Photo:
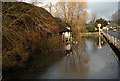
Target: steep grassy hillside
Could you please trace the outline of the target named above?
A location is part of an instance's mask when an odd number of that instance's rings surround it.
[[[34,5],[26,3],[20,2],[3,2],[2,5],[2,26],[3,24],[2,33],[3,33],[2,36],[3,40],[2,44],[3,50],[2,48],[3,56],[3,67],[7,68],[12,67],[21,67],[25,66],[24,64],[29,58],[31,54],[34,54],[44,52],[55,52],[59,50],[62,46],[63,45],[61,42],[59,35],[57,35],[61,26],[58,23],[48,11],[43,8],[34,6]]]

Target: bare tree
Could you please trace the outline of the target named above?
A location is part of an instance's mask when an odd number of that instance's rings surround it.
[[[118,20],[118,11],[115,11],[117,12],[112,15],[112,20],[114,23],[115,24],[119,23],[117,22]]]
[[[97,15],[96,13],[93,13],[91,17],[91,25],[95,25],[95,23]]]
[[[55,16],[56,16],[61,18],[65,20],[65,22],[69,24],[72,28],[73,31],[78,32],[82,29],[80,28],[83,28],[85,25],[88,18],[87,9],[86,11],[87,7],[87,2],[84,1],[83,3],[83,1],[79,2],[70,2],[67,0],[67,2],[57,2],[55,6],[55,11],[56,9]]]
[[[37,0],[35,0],[31,3],[34,5],[43,4],[43,3]]]
[[[52,10],[53,4],[50,2],[43,7],[48,8],[50,13],[52,13]]]

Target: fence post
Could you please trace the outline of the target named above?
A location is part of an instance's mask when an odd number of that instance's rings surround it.
[[[120,41],[118,39],[118,48],[120,48]]]
[[[112,40],[111,40],[113,43],[114,46],[114,37],[112,35]]]
[[[119,50],[120,48],[120,40],[119,40],[113,36],[109,35],[108,33],[102,32],[103,34],[107,39],[108,40],[112,42],[114,46],[116,46]]]
[[[115,47],[117,44],[116,45],[117,42],[117,38],[115,38]]]

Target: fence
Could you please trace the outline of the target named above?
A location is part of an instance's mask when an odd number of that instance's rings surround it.
[[[117,48],[118,48],[119,52],[120,50],[120,40],[119,40],[116,38],[112,36],[107,33],[106,33],[103,31],[101,32],[110,42],[111,43]]]

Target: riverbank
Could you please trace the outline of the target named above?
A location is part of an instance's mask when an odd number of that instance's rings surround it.
[[[96,35],[100,33],[98,32],[88,32],[84,33],[80,33],[80,35]]]
[[[83,37],[95,35],[95,36],[99,36],[99,32],[89,32],[85,33],[80,33],[80,36]]]

